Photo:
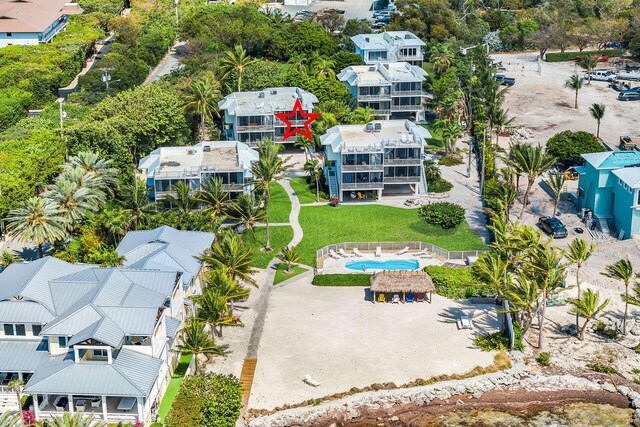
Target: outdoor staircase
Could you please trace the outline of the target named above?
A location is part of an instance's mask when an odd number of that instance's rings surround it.
[[[327,183],[329,187],[330,196],[338,196],[339,194],[338,186],[337,181],[336,171],[334,167],[327,167],[325,171],[325,174],[327,178]]]
[[[18,408],[17,398],[14,392],[10,392],[8,393],[0,393],[0,413],[3,413],[12,411],[16,411]]]
[[[421,195],[427,195],[428,191],[428,188],[425,175],[424,172],[424,168],[422,168],[420,177],[420,181],[418,189],[418,194]]]
[[[240,381],[242,386],[243,392],[242,400],[243,408],[246,408],[250,395],[254,376],[256,368],[257,362],[257,358],[245,358],[244,361],[240,377]]]

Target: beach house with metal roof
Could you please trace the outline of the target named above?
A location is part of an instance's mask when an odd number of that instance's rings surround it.
[[[63,412],[93,413],[97,419],[112,422],[148,422],[151,418],[152,409],[159,404],[176,361],[173,350],[177,333],[185,317],[181,273],[171,271],[106,268],[84,264],[71,264],[49,256],[36,261],[12,264],[0,274],[0,393],[12,394],[6,387],[13,379],[22,379],[26,384],[23,392],[33,397],[32,409],[36,419],[45,419]]]
[[[385,195],[409,195],[426,194],[427,186],[422,165],[425,138],[431,138],[429,131],[409,120],[382,120],[360,125],[340,125],[330,128],[321,138],[321,142],[326,148],[326,163],[325,174],[331,195],[337,197],[342,201],[368,199],[379,200]]]
[[[270,138],[273,142],[290,143],[295,143],[295,137],[284,141],[285,132],[287,125],[274,115],[278,113],[287,113],[292,111],[296,100],[300,99],[303,111],[310,114],[319,98],[307,91],[296,87],[280,87],[278,88],[268,88],[261,91],[249,92],[235,92],[227,96],[218,103],[219,109],[224,112],[223,127],[224,134],[228,140],[236,140],[252,146],[266,138]],[[297,117],[292,120],[293,128],[304,128],[305,118]]]
[[[404,119],[410,119],[420,122],[424,122],[424,112],[423,101],[429,94],[421,88],[427,74],[422,68],[405,62],[389,63],[376,62],[370,65],[350,66],[342,70],[337,77],[348,89],[354,102],[359,106],[373,108],[377,115],[385,118]]]
[[[408,31],[384,31],[384,32],[372,34],[361,34],[351,37],[355,45],[355,52],[361,56],[365,64],[373,64],[377,62],[406,62],[421,67],[424,59],[422,49],[426,44],[422,40],[412,33]]]
[[[0,48],[12,45],[34,45],[51,42],[57,34],[66,29],[69,21],[69,15],[83,13],[78,3],[71,3],[66,0],[0,0]]]
[[[175,195],[175,186],[181,182],[188,185],[194,191],[198,191],[207,179],[220,179],[225,190],[229,191],[232,199],[243,193],[249,193],[253,187],[249,184],[253,178],[251,171],[251,164],[258,160],[258,152],[244,143],[236,141],[205,141],[192,146],[170,147],[159,147],[142,159],[139,164],[140,177],[146,182],[150,198],[156,202],[169,195]]]
[[[181,273],[181,279],[185,295],[201,294],[204,277],[204,264],[197,258],[212,246],[216,234],[206,232],[178,230],[168,226],[162,226],[151,230],[130,231],[125,236],[116,249],[118,254],[125,257],[124,265],[131,268],[157,270]]]
[[[582,155],[586,165],[575,167],[579,174],[578,189],[578,205],[579,209],[589,208],[603,231],[609,229],[617,238],[626,239],[634,235],[640,234],[640,151],[609,151],[598,153],[591,153]]]

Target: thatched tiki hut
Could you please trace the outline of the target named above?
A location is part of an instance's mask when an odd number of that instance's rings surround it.
[[[431,302],[432,291],[436,290],[429,275],[424,271],[387,271],[385,270],[372,275],[370,279],[370,288],[373,293],[374,302],[378,301],[383,302],[387,299],[379,294],[402,294],[402,301],[406,301],[407,294],[411,294],[411,301],[414,295],[418,295],[418,301],[422,301],[426,294],[429,294],[428,301]]]

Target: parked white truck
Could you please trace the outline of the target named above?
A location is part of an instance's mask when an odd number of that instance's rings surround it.
[[[629,71],[621,71],[617,74],[617,78],[620,80],[640,81],[640,71],[636,70],[633,70]]]
[[[616,75],[613,71],[607,70],[595,70],[590,73],[585,73],[584,80],[603,81],[611,82],[616,80]]]

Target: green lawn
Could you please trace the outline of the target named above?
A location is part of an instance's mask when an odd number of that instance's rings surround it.
[[[301,204],[305,204],[312,203],[316,202],[315,187],[315,183],[312,183],[313,187],[307,184],[306,177],[294,177],[290,179],[290,183],[296,194]]]
[[[436,148],[440,148],[444,146],[444,143],[442,139],[441,132],[434,129],[433,123],[428,123],[430,124],[420,125],[425,128],[429,131],[433,138],[426,138],[426,142],[428,146]]]
[[[184,354],[180,356],[179,363],[174,372],[161,402],[158,412],[158,416],[160,420],[164,420],[168,413],[178,393],[184,378],[185,373],[192,359],[192,354]]]
[[[274,285],[278,284],[289,279],[294,277],[307,271],[308,270],[304,268],[299,266],[292,266],[292,273],[285,274],[286,267],[287,267],[285,263],[280,263],[277,268],[274,281]]]
[[[336,209],[326,206],[309,206],[301,208],[300,222],[304,232],[304,238],[297,248],[301,256],[301,263],[315,267],[316,251],[322,247],[330,244],[344,242],[408,241],[422,241],[434,244],[448,250],[481,250],[486,248],[479,237],[471,230],[466,222],[451,230],[445,230],[426,224],[417,217],[417,209],[406,209],[377,205],[343,205]]]
[[[279,183],[274,183],[271,188],[269,206],[269,221],[276,223],[289,223],[289,216],[291,209],[291,202],[284,188]]]
[[[254,258],[252,265],[259,268],[266,268],[273,257],[293,239],[293,229],[289,226],[275,226],[269,227],[270,235],[270,246],[274,249],[270,252],[263,252],[259,250],[264,247],[266,234],[266,227],[261,226],[259,227],[255,227],[256,237],[255,242],[252,235],[249,231],[245,231],[243,237],[248,244],[253,248]]]

